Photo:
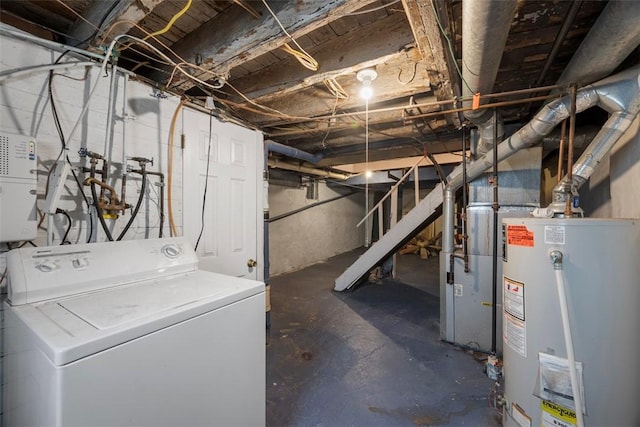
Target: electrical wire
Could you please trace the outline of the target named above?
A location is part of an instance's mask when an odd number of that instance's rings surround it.
[[[67,211],[60,209],[58,209],[56,213],[58,213],[63,214],[66,218],[68,222],[68,225],[66,229],[65,233],[62,238],[60,245],[71,244],[67,239],[69,233],[72,225],[72,220],[70,216]]]
[[[403,70],[401,67],[396,79],[399,84],[406,85],[412,82],[415,78],[417,73],[417,69],[418,63],[414,61],[413,71],[412,75],[407,81],[403,81],[401,80],[401,76],[403,72]]]
[[[1,277],[0,278],[0,284],[1,286],[7,276],[8,272],[8,267],[5,267],[4,271]]]
[[[93,232],[93,220],[90,213],[91,209],[91,205],[83,190],[83,187],[79,180],[66,151],[67,150],[66,141],[57,110],[53,93],[53,79],[54,73],[50,70],[48,84],[48,92],[54,123],[60,139],[61,145],[61,149],[56,159],[53,163],[54,166],[63,154],[66,161],[71,167],[70,169],[73,177],[87,206],[90,224],[89,228],[90,232],[87,241],[88,244],[91,240]],[[59,63],[65,55],[69,53],[69,50],[66,50],[58,57],[54,63],[55,64]],[[53,169],[53,165],[49,170],[47,176],[47,192],[48,190],[48,183]]]
[[[308,120],[312,119],[308,117],[292,116],[260,104],[250,99],[221,76],[212,71],[187,61],[170,48],[155,37],[152,38],[168,52],[177,58],[180,62],[174,61],[157,48],[146,41],[126,34],[122,34],[113,39],[125,37],[135,40],[158,55],[163,59],[168,62],[188,78],[210,89],[216,90],[220,89],[220,85],[212,85],[192,75],[183,69],[182,65],[201,71],[204,74],[208,74],[222,81],[245,101],[261,109],[262,110],[256,110],[240,104],[235,103],[234,107],[268,116],[277,117],[281,119]],[[103,40],[111,33],[116,26],[122,23],[128,23],[135,27],[144,33],[149,34],[148,31],[133,21],[127,20],[121,20],[113,23],[103,36]],[[218,99],[219,102],[226,104],[230,102]],[[151,59],[158,60],[153,58],[147,57]]]
[[[331,121],[329,120],[327,127],[328,129],[321,142],[321,145],[323,149],[327,148],[325,143],[332,129],[331,129],[330,125]],[[339,98],[336,93],[336,98],[334,104],[332,112],[332,115],[335,115]]]
[[[207,164],[205,178],[205,182],[203,194],[203,198],[201,216],[201,226],[200,230],[195,246],[194,251],[198,252],[197,251],[198,246],[204,231],[204,219],[206,207],[206,202],[208,185],[209,177],[210,155],[211,150],[212,134],[213,111],[212,110],[209,116],[209,134],[208,139],[207,160]]]
[[[319,63],[307,52],[303,49],[300,45],[286,29],[273,11],[268,4],[266,0],[262,0],[262,2],[278,24],[282,30],[291,40],[294,44],[298,47],[299,51],[297,51],[285,43],[282,47],[283,50],[292,55],[304,66],[309,69],[316,72],[319,68]]]
[[[96,30],[99,31],[99,27],[98,27],[94,24],[86,19],[86,18],[69,6],[61,0],[56,0],[56,2],[63,6],[63,7],[67,9],[75,15],[81,20],[88,24]]]
[[[166,33],[181,16],[185,14],[192,4],[192,0],[188,0],[185,6],[171,18],[164,28],[160,30],[150,34],[143,38],[143,40],[147,40],[148,38],[157,36]]]
[[[152,37],[157,40],[155,36],[161,35],[165,33],[170,30],[173,25],[181,16],[185,14],[192,4],[192,0],[187,0],[186,5],[170,19],[168,23],[162,29],[146,35],[146,36],[142,39],[146,41],[147,39]],[[129,48],[132,43],[129,43],[120,49],[121,52]]]
[[[344,99],[348,99],[349,95],[344,89],[337,81],[334,77],[330,77],[323,81],[328,90],[337,98]]]
[[[76,40],[77,42],[81,42],[80,38],[75,37],[63,32],[54,29],[40,23],[35,22],[25,18],[17,15],[3,8],[2,13],[3,15],[7,15],[21,20],[24,22],[49,32],[63,37],[67,40]]]
[[[394,0],[390,2],[374,8],[369,9],[362,11],[353,12],[345,14],[339,15],[340,17],[361,15],[369,13],[384,9],[397,3],[401,1],[402,0]]]
[[[453,60],[452,61],[459,76],[462,81],[470,92],[473,93],[469,85],[464,78],[457,62],[455,54],[453,48],[452,43],[449,37],[446,33],[443,27],[438,14],[433,0],[429,0],[433,10],[435,19],[436,19],[439,28],[443,36],[447,42],[448,49],[450,53]]]
[[[106,20],[111,14],[116,7],[121,2],[117,1],[113,1],[110,7],[102,17],[97,26],[94,26],[95,30],[92,34],[80,42],[76,46],[80,46],[85,44],[91,40],[99,33],[100,29]]]
[[[319,63],[311,56],[305,52],[301,52],[294,49],[287,43],[280,47],[282,50],[291,55],[302,65],[306,68],[312,71],[317,71],[319,68]]]

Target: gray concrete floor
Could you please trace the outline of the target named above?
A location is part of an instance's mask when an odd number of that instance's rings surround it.
[[[267,426],[500,426],[498,415],[489,405],[489,396],[492,383],[483,373],[483,365],[473,355],[439,340],[438,259],[422,260],[413,255],[402,255],[398,262],[399,278],[405,281],[385,279],[377,283],[367,282],[348,294],[332,292],[334,280],[363,252],[358,250],[296,272],[271,278],[271,327],[268,333],[267,358]]]

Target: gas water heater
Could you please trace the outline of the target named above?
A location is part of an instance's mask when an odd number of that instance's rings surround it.
[[[562,219],[521,219],[503,220],[504,253],[502,285],[503,297],[503,340],[505,403],[503,422],[505,426],[566,426],[579,425],[574,402],[581,402],[584,426],[640,426],[640,359],[638,355],[640,338],[640,220]],[[568,341],[573,343],[574,373],[570,370]],[[564,324],[569,324],[570,339],[566,339]],[[561,316],[562,305],[566,310],[566,323]],[[561,304],[560,291],[566,296],[565,304]]]

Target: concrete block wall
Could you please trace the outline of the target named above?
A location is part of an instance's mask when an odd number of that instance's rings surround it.
[[[364,216],[364,192],[358,192],[350,196],[311,208],[269,224],[270,242],[270,275],[273,276],[303,268],[327,259],[338,254],[363,246],[364,242],[364,228],[355,226]],[[269,186],[269,202],[270,216],[273,217],[316,202],[329,199],[345,193],[348,189],[337,191],[320,182],[318,192],[318,200],[306,200],[307,188],[293,188],[274,185]]]
[[[122,174],[127,164],[138,169],[138,164],[124,158],[138,156],[154,159],[153,165],[148,165],[149,170],[167,172],[168,134],[171,117],[179,100],[175,97],[156,97],[148,85],[130,79],[127,83],[124,75],[118,72],[113,107],[113,128],[111,137],[105,142],[110,76],[100,76],[98,67],[82,68],[56,71],[53,82],[53,92],[65,138],[68,138],[88,98],[95,81],[99,79],[98,87],[78,131],[67,143],[66,153],[76,169],[82,166],[89,166],[88,158],[81,158],[77,153],[82,148],[102,154],[110,160],[110,183],[120,194]],[[4,81],[0,88],[1,131],[31,135],[37,142],[37,205],[40,210],[44,204],[48,171],[54,163],[62,148],[54,123],[47,91],[48,72],[42,72]],[[92,233],[91,241],[102,241],[106,238],[93,213],[93,233],[89,229],[89,210],[83,200],[80,191],[90,197],[90,187],[79,188],[71,175],[65,181],[65,188],[59,207],[68,211],[74,223],[67,239],[72,243],[85,242]],[[52,63],[61,53],[3,36],[1,70]],[[149,178],[147,190],[150,197],[146,198],[137,217],[125,239],[141,238],[158,235],[159,215],[159,189],[153,176]],[[141,188],[140,175],[130,174],[127,179],[126,201],[134,206]],[[176,174],[173,178],[173,206],[177,224],[181,224],[181,178]],[[58,244],[67,226],[67,219],[62,215],[55,215],[53,244]],[[130,211],[116,221],[108,221],[113,235],[118,235],[130,217]],[[45,220],[34,243],[41,245],[46,243]],[[181,165],[181,151],[178,143],[174,150],[174,163]],[[164,233],[168,236],[168,222],[165,220]],[[76,60],[71,56],[66,56],[63,61]],[[79,174],[80,180],[86,175]]]

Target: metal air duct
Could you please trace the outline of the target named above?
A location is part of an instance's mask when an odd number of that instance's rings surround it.
[[[640,45],[640,1],[625,1],[611,0],[604,9],[591,29],[584,39],[560,77],[557,84],[577,83],[579,85],[589,84],[608,75],[615,70],[630,53]]]
[[[576,112],[580,112],[597,105],[612,114],[610,118],[573,167],[573,182],[560,184],[554,190],[554,203],[563,201],[569,196],[572,186],[576,189],[588,179],[595,167],[630,125],[640,110],[640,65],[581,89],[576,95]],[[498,161],[501,161],[523,148],[533,145],[551,132],[555,127],[570,115],[571,96],[565,96],[544,106],[527,125],[499,144],[497,148]],[[442,244],[444,253],[451,254],[454,250],[454,220],[453,216],[456,190],[463,184],[461,166],[452,171],[444,191],[443,214],[444,218]],[[467,178],[470,182],[486,171],[492,164],[493,155],[492,150],[467,167]]]
[[[491,93],[493,88],[517,4],[515,0],[502,1],[466,0],[462,2],[462,51],[463,97],[471,96],[476,93]],[[482,109],[466,111],[463,116],[477,126],[480,137],[477,148],[477,155],[482,156],[493,146],[494,128],[491,110]],[[504,133],[501,116],[497,120],[498,140],[501,140]],[[472,101],[466,101],[463,106],[470,106]]]

